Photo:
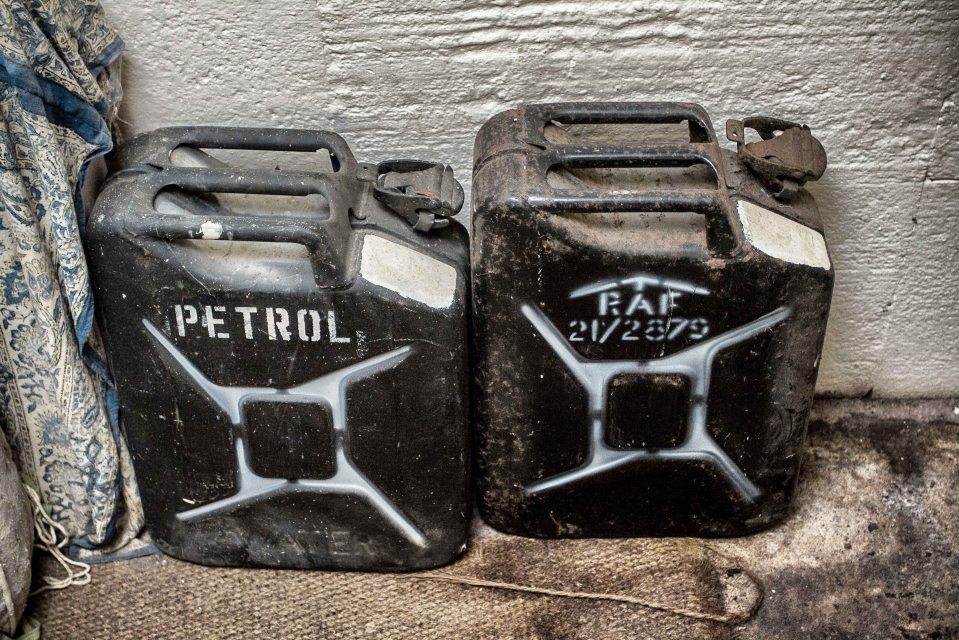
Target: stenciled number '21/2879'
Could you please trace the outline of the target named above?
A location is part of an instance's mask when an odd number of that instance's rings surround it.
[[[691,319],[675,317],[659,318],[627,318],[616,317],[612,318],[570,321],[568,325],[569,331],[567,338],[570,342],[583,342],[587,341],[602,344],[611,340],[626,342],[644,340],[651,342],[669,341],[684,337],[694,341],[703,340],[710,332],[709,322],[704,318],[695,318]]]

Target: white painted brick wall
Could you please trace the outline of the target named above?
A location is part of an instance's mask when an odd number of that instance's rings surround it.
[[[959,394],[959,100],[959,4],[954,0],[768,0],[740,4],[701,0],[663,0],[639,3],[616,0],[501,0],[497,2],[372,0],[300,1],[206,0],[147,3],[136,0],[102,0],[127,43],[124,117],[132,133],[172,124],[298,126],[328,128],[341,132],[365,161],[398,156],[447,159],[468,182],[474,133],[490,114],[524,101],[690,99],[706,106],[719,130],[727,117],[768,114],[809,123],[830,153],[830,169],[814,191],[821,205],[838,276],[819,386],[820,392],[892,396]]]

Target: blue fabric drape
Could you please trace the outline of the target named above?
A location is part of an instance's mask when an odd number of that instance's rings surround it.
[[[140,526],[142,519],[128,456],[116,425],[116,404],[93,323],[93,300],[81,240],[84,210],[78,191],[89,163],[113,147],[108,122],[120,99],[118,74],[110,68],[124,46],[95,0],[3,0],[0,4],[0,282],[0,402],[4,430],[24,480],[38,491],[48,511],[82,547],[122,542]]]

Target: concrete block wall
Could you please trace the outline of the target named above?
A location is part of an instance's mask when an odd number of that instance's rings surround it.
[[[767,114],[808,123],[825,144],[831,160],[825,178],[812,188],[820,203],[836,270],[836,287],[819,384],[822,394],[891,396],[959,396],[959,4],[954,0],[764,0],[741,4],[704,0],[501,0],[479,3],[457,0],[289,0],[282,2],[205,0],[144,3],[137,0],[101,0],[126,42],[124,118],[130,133],[173,124],[263,125],[330,128],[345,135],[362,161],[408,156],[449,160],[468,184],[474,133],[490,115],[521,102],[563,100],[691,100],[705,105],[720,132],[725,118]]]

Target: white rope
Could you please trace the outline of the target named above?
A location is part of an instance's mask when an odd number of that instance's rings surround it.
[[[714,613],[683,608],[648,600],[625,594],[597,593],[561,590],[488,580],[437,572],[426,572],[428,573],[399,575],[399,578],[417,580],[432,580],[470,586],[499,589],[559,597],[593,600],[603,600],[629,603],[679,616],[728,624],[737,624],[747,621],[754,614],[762,599],[757,600],[750,610],[743,612]]]
[[[64,527],[52,519],[45,511],[38,495],[31,486],[24,484],[25,489],[32,503],[36,539],[35,548],[45,550],[52,555],[63,568],[66,574],[63,578],[43,575],[42,579],[45,584],[32,591],[30,595],[34,595],[49,590],[63,589],[74,585],[79,586],[88,584],[91,580],[91,568],[89,564],[73,560],[64,553],[63,548],[69,543],[69,537]]]

